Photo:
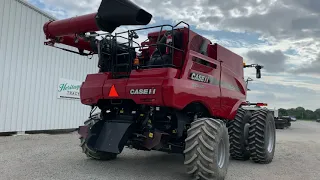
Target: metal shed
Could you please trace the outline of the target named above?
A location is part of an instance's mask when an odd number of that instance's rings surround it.
[[[71,98],[77,97],[77,94],[73,94],[66,100],[65,93],[59,92],[59,88],[77,93],[77,89],[88,73],[93,73],[97,72],[97,56],[91,59],[50,47],[44,45],[45,38],[42,27],[44,23],[53,18],[25,1],[19,0],[1,0],[0,3],[0,100],[0,132],[24,131],[62,129],[77,128],[88,117],[90,108],[81,104],[80,100]],[[66,83],[60,86],[59,83]]]

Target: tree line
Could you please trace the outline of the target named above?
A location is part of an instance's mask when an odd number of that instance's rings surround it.
[[[319,108],[314,111],[306,109],[302,107],[296,107],[298,108],[294,108],[286,109],[281,108],[277,111],[279,112],[279,116],[292,116],[298,119],[309,120],[313,120],[320,119],[320,108]]]

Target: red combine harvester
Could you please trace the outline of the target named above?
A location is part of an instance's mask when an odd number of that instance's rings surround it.
[[[174,26],[168,25],[140,28],[112,34],[117,27],[125,25],[148,25],[153,16],[128,0],[102,0],[97,13],[90,14],[67,19],[47,22],[44,26],[44,32],[48,41],[45,45],[65,44],[76,48],[80,51],[71,51],[83,55],[88,56],[97,54],[99,58],[98,65],[99,71],[94,74],[88,74],[80,89],[81,103],[93,107],[89,117],[79,129],[82,150],[88,156],[94,159],[108,160],[115,159],[123,150],[125,146],[131,148],[148,151],[153,150],[171,153],[179,153],[184,155],[184,162],[188,174],[197,179],[223,179],[226,175],[230,157],[240,160],[246,160],[250,158],[257,163],[270,163],[273,159],[275,147],[275,131],[273,115],[267,109],[262,108],[250,113],[241,107],[246,105],[247,90],[243,70],[247,67],[255,67],[257,71],[257,78],[261,78],[260,65],[244,65],[242,57],[217,44],[213,44],[207,39],[191,30],[186,22],[181,22]],[[139,31],[148,31],[147,40],[139,44],[135,42]],[[103,31],[108,32],[98,41],[96,31]],[[96,108],[100,108],[100,113],[92,114]],[[161,30],[149,31],[156,28]]]

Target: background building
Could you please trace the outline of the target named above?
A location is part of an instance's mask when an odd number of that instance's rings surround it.
[[[77,128],[89,116],[90,107],[81,104],[80,100],[76,99],[65,99],[65,95],[71,97],[78,97],[77,89],[88,73],[93,73],[97,72],[97,61],[96,57],[91,59],[44,45],[45,37],[43,31],[43,24],[53,18],[35,7],[21,0],[1,0],[0,3],[0,100],[0,132],[24,131],[37,130],[62,129]],[[59,93],[59,86],[64,90]],[[60,86],[59,83],[65,84]],[[73,95],[69,94],[73,91]]]

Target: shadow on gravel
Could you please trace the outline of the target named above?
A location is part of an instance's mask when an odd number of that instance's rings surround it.
[[[71,161],[67,165],[72,166],[80,165],[78,170],[91,174],[102,175],[106,175],[106,170],[108,174],[117,175],[128,177],[133,176],[136,178],[140,176],[144,178],[149,178],[153,179],[153,177],[161,175],[163,179],[187,179],[188,177],[185,171],[183,161],[183,156],[178,154],[170,154],[159,152],[145,152],[132,150],[124,150],[124,153],[118,156],[117,160],[107,161],[102,161],[90,159],[85,156],[75,159],[70,156]]]

